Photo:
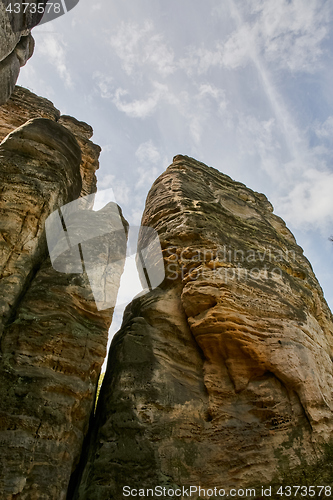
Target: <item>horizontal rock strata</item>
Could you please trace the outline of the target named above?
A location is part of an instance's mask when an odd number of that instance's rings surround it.
[[[8,101],[0,107],[0,139],[1,141],[11,132],[33,118],[47,118],[56,121],[60,118],[60,111],[54,107],[53,103],[47,99],[38,96],[29,90],[19,86],[16,86],[14,91]]]
[[[0,205],[1,209],[1,289],[0,302],[2,322],[6,323],[11,315],[11,311],[26,288],[34,270],[46,253],[45,226],[46,219],[54,210],[78,197],[82,188],[82,182],[80,174],[81,152],[75,137],[63,127],[48,119],[37,118],[28,122],[7,136],[0,146],[0,154],[2,181]]]
[[[127,308],[121,330],[114,336],[90,441],[84,453],[85,458],[74,498],[82,500],[123,499],[123,486],[139,487],[200,485],[204,487],[244,487],[268,483],[280,477],[282,470],[302,468],[322,455],[322,444],[332,441],[333,421],[333,325],[332,316],[311,266],[282,219],[273,214],[273,208],[264,195],[255,192],[218,171],[188,157],[176,156],[171,166],[157,179],[148,195],[142,224],[153,228],[159,233],[167,278],[160,287],[134,301]]]
[[[0,107],[0,139],[1,141],[11,132],[33,118],[46,118],[57,122],[71,131],[74,135],[78,143],[81,150],[81,159],[80,170],[82,185],[80,196],[85,196],[96,192],[96,178],[95,173],[99,166],[98,160],[101,148],[90,140],[93,134],[92,127],[87,124],[67,115],[61,115],[60,111],[56,109],[52,102],[47,99],[38,96],[23,87],[16,86],[14,91],[7,103]]]
[[[92,134],[91,127],[70,117],[62,117],[49,101],[44,100],[23,89],[17,89],[0,114],[0,126],[6,136],[0,146],[0,306],[1,310],[0,373],[1,398],[0,403],[0,497],[7,500],[22,499],[65,499],[70,478],[78,463],[82,445],[94,407],[95,392],[100,371],[106,352],[107,339],[113,308],[106,303],[100,309],[91,286],[91,278],[82,266],[79,248],[84,252],[85,264],[97,261],[97,278],[103,279],[100,302],[107,294],[116,295],[124,262],[127,225],[118,207],[111,203],[98,212],[89,211],[96,187],[96,173],[100,148],[89,141]],[[51,214],[58,216],[60,212],[67,229],[60,224],[60,233],[51,233],[51,238],[68,250],[58,253],[56,269],[51,263],[46,240],[46,226]],[[81,206],[75,199],[88,196],[89,203]],[[75,236],[84,242],[81,247],[73,243]],[[93,230],[97,235],[93,242],[89,241]],[[71,266],[72,253],[79,256]],[[71,218],[66,211],[66,207],[71,207]],[[54,232],[57,224],[49,226]],[[98,234],[97,229],[102,223],[102,229]],[[72,208],[80,207],[78,214]]]

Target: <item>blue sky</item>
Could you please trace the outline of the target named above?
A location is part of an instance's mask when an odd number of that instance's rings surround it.
[[[111,188],[126,217],[132,224],[139,224],[146,196],[153,181],[172,161],[173,155],[182,154],[192,156],[256,190],[265,193],[273,204],[277,215],[283,217],[312,264],[331,308],[333,304],[333,244],[327,240],[333,232],[333,83],[332,30],[333,4],[328,0],[146,0],[82,0],[70,13],[32,30],[36,44],[34,56],[21,71],[18,83],[53,101],[63,114],[70,114],[94,127],[94,141],[103,147],[98,175],[99,189]],[[133,290],[129,274],[123,279],[122,302],[130,300]],[[117,329],[121,314],[119,308],[113,328]]]

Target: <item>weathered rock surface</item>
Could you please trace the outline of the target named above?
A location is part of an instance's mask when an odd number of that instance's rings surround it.
[[[90,140],[93,134],[92,127],[87,124],[67,115],[61,115],[59,110],[55,108],[52,102],[47,99],[38,96],[23,87],[16,86],[14,91],[11,97],[7,103],[0,107],[0,140],[2,140],[11,132],[33,118],[47,118],[57,122],[71,131],[75,136],[81,150],[81,161],[80,170],[82,182],[82,189],[80,195],[82,197],[96,192],[96,177],[95,172],[99,167],[98,160],[101,148]]]
[[[98,164],[98,159],[101,151],[101,147],[88,140],[92,137],[93,133],[92,127],[69,116],[65,115],[61,115],[57,121],[60,124],[72,131],[78,141],[82,154],[82,159],[80,168],[82,180],[82,185],[81,196],[86,196],[93,192],[96,192],[97,188],[96,186],[95,165]]]
[[[47,99],[38,96],[27,89],[19,86],[16,86],[8,102],[0,107],[0,139],[1,141],[11,132],[33,118],[47,118],[56,121],[60,118],[60,111],[54,107],[53,103]]]
[[[45,222],[48,216],[60,206],[64,205],[79,196],[82,186],[80,173],[81,151],[75,138],[67,129],[48,119],[36,118],[23,125],[7,136],[0,146],[0,156],[2,180],[0,205],[1,209],[1,289],[0,294],[1,330],[9,319],[12,309],[19,300],[37,266],[46,253]]]
[[[32,56],[34,49],[34,40],[31,34],[31,29],[39,23],[43,16],[41,8],[45,6],[47,0],[26,2],[19,0],[12,2],[12,0],[0,0],[0,105],[6,103],[14,89],[21,67],[25,65],[28,59]]]
[[[118,289],[126,243],[126,224],[117,206],[111,203],[98,212],[89,211],[96,187],[95,171],[98,167],[99,148],[89,140],[92,130],[89,126],[70,117],[61,117],[50,102],[18,88],[1,115],[1,128],[7,131],[19,124],[0,144],[0,297],[1,319],[0,382],[1,391],[0,414],[0,499],[66,499],[69,479],[79,459],[82,445],[93,410],[97,381],[106,352],[107,339],[113,308],[98,309],[86,272],[82,271],[81,257],[79,253],[80,270],[69,264],[72,248],[58,256],[57,264],[64,272],[59,272],[52,266],[48,255],[45,223],[51,213],[61,209],[63,219],[67,224],[56,238],[59,243],[81,238],[85,263],[94,260],[104,263],[103,284],[115,293]],[[87,194],[89,203],[82,205],[79,215],[74,211],[69,218],[63,206]],[[89,237],[101,221],[103,226],[94,242],[89,242]],[[85,221],[90,235],[83,234]]]
[[[211,168],[188,157],[176,156],[173,163],[155,182],[148,196],[142,224],[153,227],[160,235],[167,278],[159,288],[133,301],[127,308],[121,329],[114,338],[89,443],[86,447],[74,498],[82,500],[122,499],[124,485],[139,487],[199,485],[203,487],[244,487],[269,483],[280,474],[281,468],[299,468],[321,456],[322,445],[333,439],[333,325],[332,316],[311,266],[282,219],[273,214],[273,209],[267,198]]]

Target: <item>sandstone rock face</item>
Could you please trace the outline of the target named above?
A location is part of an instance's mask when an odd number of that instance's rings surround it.
[[[23,0],[19,0],[15,3],[10,0],[0,0],[0,105],[6,103],[14,89],[21,67],[25,65],[28,59],[32,56],[34,49],[34,40],[30,32],[33,27],[37,25],[43,17],[43,13],[38,12],[38,6],[43,8],[46,4],[46,0],[40,1],[23,2]]]
[[[94,401],[98,377],[106,352],[107,339],[113,308],[98,308],[91,285],[91,278],[82,266],[95,259],[99,265],[96,279],[103,277],[102,296],[118,289],[125,254],[127,225],[116,205],[111,203],[98,212],[89,211],[96,187],[95,171],[98,167],[99,148],[88,139],[93,133],[90,127],[70,117],[63,117],[60,124],[60,115],[50,103],[19,88],[1,116],[1,127],[7,131],[16,125],[21,125],[7,135],[0,146],[0,306],[1,310],[0,373],[1,400],[0,405],[0,499],[65,499],[70,478],[79,460],[82,445],[94,407]],[[60,236],[51,234],[60,245],[78,238],[85,242],[59,254],[57,262],[61,272],[51,265],[46,240],[46,227],[51,215],[61,213],[67,227],[60,227]],[[89,202],[66,218],[66,207],[72,207],[78,197],[87,195]],[[70,264],[72,253],[79,248],[83,251],[84,260],[82,265],[80,252],[74,268]],[[102,223],[103,229],[93,242],[88,241],[92,231],[89,222],[95,230]],[[5,124],[5,115],[12,117]],[[17,94],[21,95],[22,101],[18,102]],[[104,264],[104,274],[100,263]]]
[[[82,186],[80,173],[81,151],[75,138],[67,129],[48,119],[36,118],[28,122],[7,136],[0,146],[0,154],[2,181],[1,206],[2,216],[0,220],[1,234],[1,278],[0,306],[2,323],[0,332],[11,315],[11,311],[20,298],[40,260],[46,254],[45,221],[50,214],[58,208],[79,196]]]
[[[25,123],[29,120],[35,118],[47,118],[56,121],[60,118],[60,111],[56,109],[51,101],[36,95],[27,89],[26,89],[17,85],[8,102],[0,107],[0,139],[1,141],[11,132]]]
[[[81,160],[80,169],[82,184],[80,196],[85,196],[96,192],[96,178],[95,173],[99,166],[98,160],[101,148],[90,140],[93,134],[92,127],[67,115],[61,115],[59,110],[55,108],[52,102],[47,99],[38,96],[23,87],[16,86],[14,91],[9,101],[0,108],[0,140],[2,140],[11,132],[33,118],[47,118],[57,122],[72,132],[75,136],[81,150]]]
[[[188,157],[176,156],[171,166],[157,179],[148,195],[142,224],[153,227],[160,235],[167,278],[159,288],[133,301],[127,308],[121,329],[114,338],[89,443],[81,467],[81,478],[77,483],[74,499],[86,500],[123,499],[123,485],[139,487],[200,485],[204,487],[244,487],[268,483],[279,477],[282,468],[299,468],[321,456],[322,445],[333,439],[333,325],[332,316],[311,266],[282,219],[275,215],[267,198],[213,169]]]
[[[87,196],[92,192],[96,192],[97,188],[96,186],[95,165],[98,164],[98,159],[101,151],[100,147],[89,140],[93,136],[93,131],[91,127],[83,122],[80,122],[74,118],[66,115],[61,115],[57,121],[60,124],[72,131],[78,141],[82,154],[82,159],[80,168],[82,180],[82,185],[81,196]]]
[[[4,319],[9,314],[10,306],[5,313],[5,302],[12,304],[17,300],[24,282],[40,258],[39,255],[34,256],[34,252],[46,252],[45,237],[41,245],[40,234],[44,234],[44,224],[47,217],[55,208],[79,197],[83,197],[96,192],[96,177],[95,173],[99,166],[98,159],[101,149],[90,140],[93,132],[90,126],[69,116],[62,116],[49,100],[37,96],[28,90],[17,86],[9,101],[0,108],[0,140],[5,139],[2,145],[3,183],[3,193],[8,193],[3,198],[2,208],[4,216],[0,222],[2,226],[2,238],[0,242],[3,252],[7,252],[7,257],[13,253],[12,243],[6,244],[4,237],[15,239],[18,228],[14,229],[13,224],[20,225],[23,219],[28,228],[27,234],[23,231],[21,237],[26,239],[28,246],[23,254],[20,241],[16,245],[18,257],[23,263],[19,264],[21,271],[21,281],[16,283],[16,294],[8,296],[8,288],[2,288],[1,310]],[[27,209],[24,202],[21,207],[22,213],[18,215],[17,202],[21,195],[17,188],[18,184],[32,196],[32,207],[29,208],[29,217],[25,217]],[[40,212],[47,191],[51,200],[46,211]],[[37,227],[40,233],[35,238],[35,250],[32,249],[32,240],[28,236],[36,231]],[[72,191],[60,196],[59,188],[69,189],[73,185]],[[13,209],[9,208],[7,197],[10,190],[9,198],[14,200]],[[36,165],[45,166],[45,171],[35,170]],[[38,192],[39,202],[33,199],[34,190]],[[68,179],[62,184],[57,183],[62,176]],[[10,256],[12,269],[18,269]],[[40,174],[42,185],[38,187],[37,179]],[[8,275],[12,284],[13,276],[11,270]],[[15,164],[14,171],[9,165]],[[59,146],[62,150],[57,153]],[[29,128],[25,125],[30,122]],[[12,134],[6,139],[7,134]]]

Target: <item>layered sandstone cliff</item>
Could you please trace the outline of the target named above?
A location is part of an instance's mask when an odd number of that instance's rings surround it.
[[[71,494],[76,499],[87,500],[123,499],[123,485],[144,488],[196,485],[226,488],[268,484],[282,476],[285,469],[301,469],[321,457],[323,443],[331,442],[333,435],[333,327],[332,316],[311,266],[282,219],[273,214],[272,206],[264,195],[255,192],[218,171],[188,157],[176,156],[171,166],[157,179],[148,195],[142,224],[153,227],[160,235],[167,278],[157,289],[136,299],[127,307],[121,329],[114,337],[94,423]]]
[[[95,417],[93,412],[97,380],[106,350],[107,334],[112,316],[112,303],[118,288],[125,255],[127,226],[118,207],[111,203],[98,212],[92,211],[100,148],[91,142],[92,128],[59,112],[51,102],[17,86],[10,100],[0,108],[0,336],[0,496],[6,500],[29,499],[107,500],[124,498],[123,486],[148,488],[189,486],[243,488],[270,483],[282,477],[285,469],[300,470],[321,458],[323,445],[333,441],[333,318],[311,266],[282,220],[275,215],[266,197],[191,158],[178,155],[149,191],[142,224],[157,230],[163,250],[162,256],[150,242],[154,234],[143,231],[138,249],[150,249],[148,273],[163,264],[167,278],[157,288],[136,298],[127,308],[121,329],[114,338]]]
[[[100,148],[89,140],[92,134],[91,127],[68,116],[61,116],[52,103],[18,87],[12,97],[0,112],[0,130],[3,140],[0,145],[0,307],[1,313],[0,388],[0,498],[5,499],[65,499],[70,477],[77,464],[93,410],[97,381],[106,352],[107,338],[113,310],[106,302],[100,308],[91,287],[91,277],[87,273],[87,264],[92,261],[97,267],[97,277],[102,276],[102,296],[116,295],[124,260],[127,226],[118,207],[111,203],[98,212],[91,212]],[[50,219],[48,237],[46,242],[46,224]],[[77,204],[77,198],[87,203]],[[48,250],[47,242],[54,242]]]

